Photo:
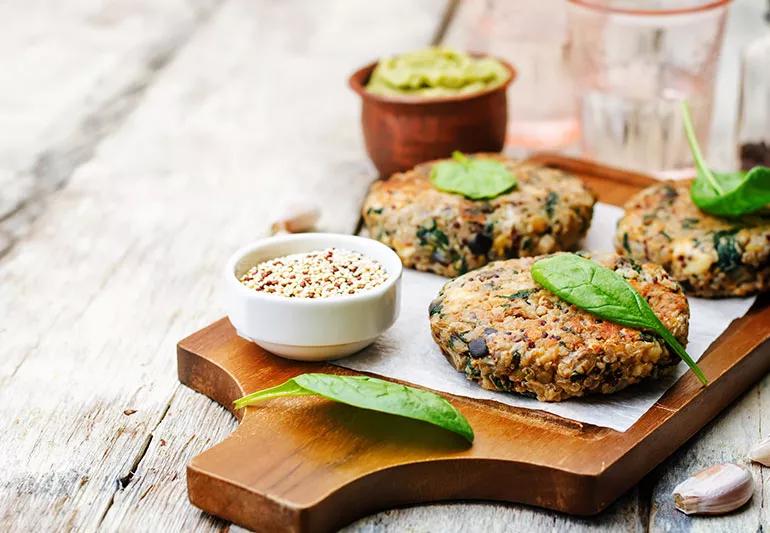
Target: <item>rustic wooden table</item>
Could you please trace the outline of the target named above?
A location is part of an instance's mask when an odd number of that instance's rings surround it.
[[[347,73],[376,56],[439,41],[459,42],[467,28],[467,4],[443,0],[364,2],[353,0],[304,1],[230,0],[123,0],[54,2],[14,0],[0,3],[0,351],[0,525],[3,530],[214,531],[230,527],[187,503],[184,468],[190,458],[232,432],[236,421],[222,408],[176,382],[175,341],[222,315],[216,292],[221,262],[240,244],[265,234],[268,222],[292,199],[310,199],[323,205],[323,230],[352,233],[358,221],[358,206],[373,175],[360,141],[357,98],[344,87]],[[767,378],[600,517],[579,519],[521,506],[484,503],[441,504],[384,512],[350,525],[349,531],[414,530],[424,531],[505,530],[759,530],[767,527],[770,513],[764,506],[766,471],[753,467],[758,491],[750,505],[737,514],[715,519],[689,519],[673,510],[669,492],[686,474],[716,461],[738,459],[769,427]],[[718,152],[729,157],[739,46],[762,30],[758,0],[737,0],[732,9],[722,69],[714,140]]]

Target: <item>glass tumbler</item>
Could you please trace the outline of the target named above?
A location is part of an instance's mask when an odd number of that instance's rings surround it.
[[[484,0],[465,0],[459,4],[465,18],[470,22],[453,44],[469,50],[499,56],[512,64],[517,72],[516,81],[508,88],[508,112],[509,118],[506,141],[507,147],[528,150],[557,149],[573,145],[578,141],[579,131],[567,54],[567,21],[565,0],[544,0],[532,1],[510,0],[495,2]]]
[[[739,106],[738,131],[739,156],[743,171],[759,165],[770,166],[770,33],[764,37],[750,44],[743,53],[741,69],[741,88]]]
[[[690,177],[692,171],[692,159],[684,133],[679,103],[685,99],[689,104],[700,145],[706,150],[711,119],[715,78],[729,0],[569,0],[568,18],[570,49],[570,64],[577,87],[582,147],[586,157],[612,165],[649,173],[666,178]]]

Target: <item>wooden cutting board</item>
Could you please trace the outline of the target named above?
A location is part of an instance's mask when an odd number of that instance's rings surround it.
[[[770,298],[764,297],[715,342],[699,363],[711,383],[703,389],[692,373],[687,373],[626,433],[589,425],[540,412],[444,394],[467,417],[477,435],[471,447],[458,436],[426,424],[309,397],[274,400],[233,414],[241,419],[239,428],[221,443],[192,459],[187,469],[189,501],[205,511],[256,531],[330,531],[379,510],[424,502],[465,499],[519,502],[582,515],[597,514],[641,479],[770,369]],[[328,364],[300,363],[281,359],[238,337],[227,319],[222,319],[178,343],[178,374],[181,382],[231,409],[233,400],[249,392],[276,385],[302,372],[356,373]],[[541,155],[532,159],[580,175],[603,202],[620,205],[632,194],[655,181],[651,178],[559,156]]]

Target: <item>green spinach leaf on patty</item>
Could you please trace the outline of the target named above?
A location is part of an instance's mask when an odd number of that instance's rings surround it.
[[[683,101],[682,106],[682,114],[686,134],[696,166],[697,176],[691,187],[691,197],[693,202],[703,211],[713,215],[724,217],[738,217],[764,210],[770,203],[770,168],[763,166],[756,166],[747,172],[717,173],[708,168],[699,147],[695,134],[688,106]]]
[[[494,198],[514,188],[517,184],[517,179],[502,163],[493,159],[473,157],[469,157],[458,151],[452,153],[452,160],[438,162],[431,169],[430,180],[434,187],[442,191],[462,195],[469,199],[478,200]]]
[[[571,253],[559,253],[536,261],[531,268],[531,275],[536,282],[569,303],[601,318],[624,326],[653,333],[661,337],[669,346],[692,370],[704,385],[708,383],[701,370],[679,342],[660,320],[644,298],[619,274],[590,260]]]

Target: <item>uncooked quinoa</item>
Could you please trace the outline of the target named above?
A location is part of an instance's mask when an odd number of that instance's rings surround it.
[[[387,273],[378,262],[358,252],[334,248],[289,255],[263,262],[253,267],[239,279],[244,286],[256,291],[270,293],[288,297],[307,298],[324,298],[334,296],[354,294],[377,287],[386,281]]]

